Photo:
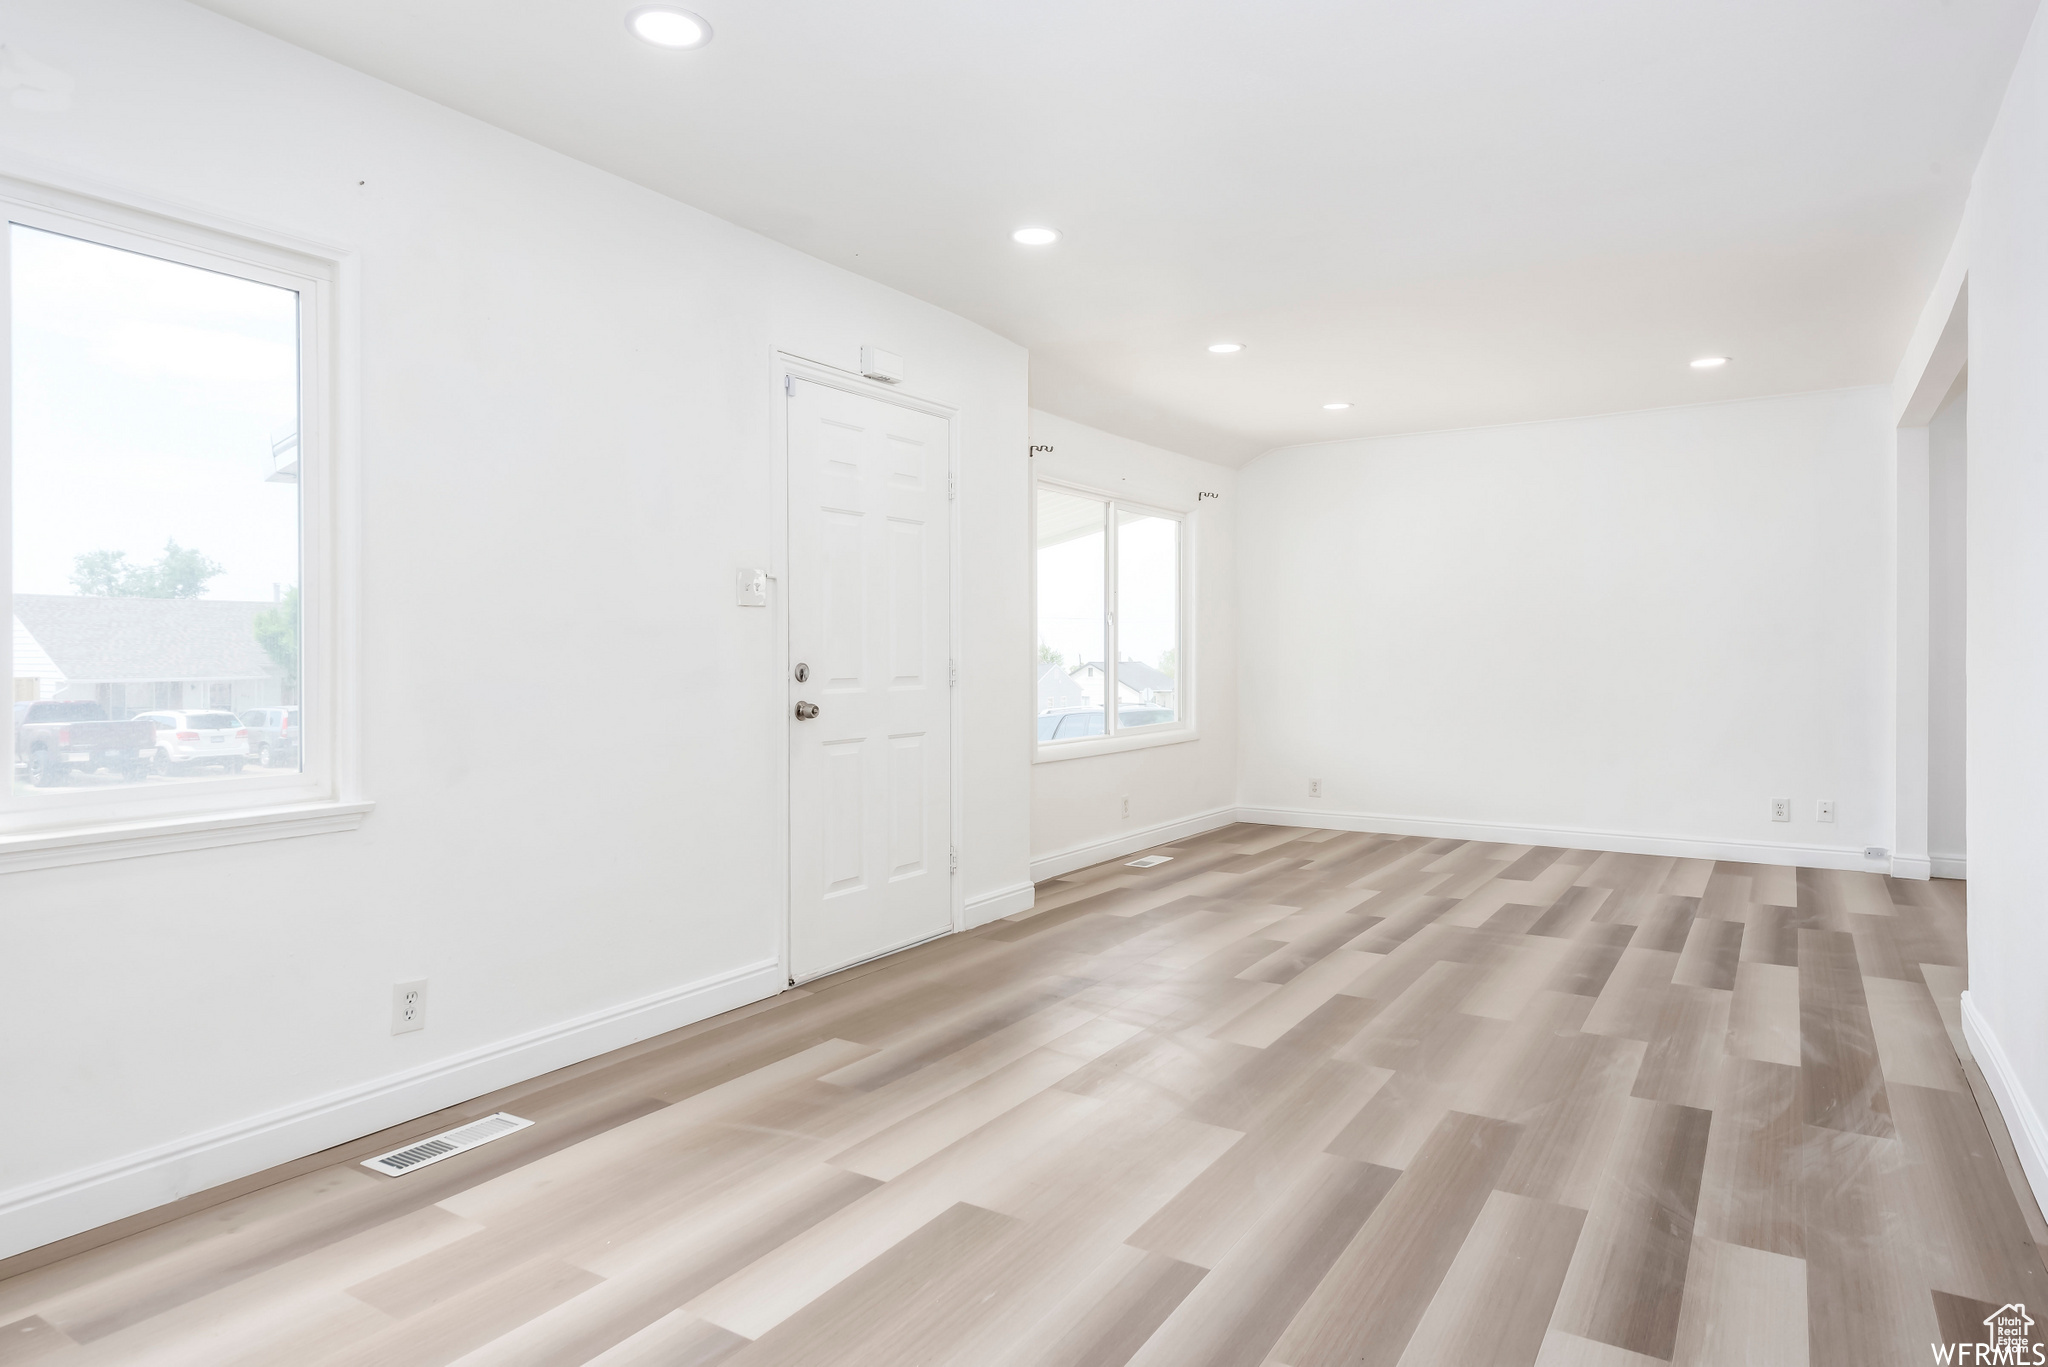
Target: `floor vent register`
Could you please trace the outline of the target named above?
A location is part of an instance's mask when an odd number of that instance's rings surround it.
[[[532,1125],[533,1121],[500,1112],[363,1162],[363,1166],[388,1176],[398,1176],[474,1148]]]

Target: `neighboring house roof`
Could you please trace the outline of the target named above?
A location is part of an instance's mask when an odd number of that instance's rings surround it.
[[[1135,661],[1121,661],[1118,665],[1118,681],[1120,685],[1144,692],[1170,692],[1176,687],[1174,677],[1150,665]],[[1080,667],[1102,673],[1106,673],[1104,662],[1088,662]]]
[[[273,677],[279,672],[254,635],[255,618],[275,604],[226,600],[17,594],[13,599],[15,619],[68,681],[96,682],[251,679]]]
[[[1062,665],[1042,661],[1038,681],[1038,694],[1041,710],[1058,706],[1080,705],[1086,702],[1086,694]]]
[[[13,618],[13,675],[18,678],[32,678],[48,680],[63,680],[62,672],[29,632],[18,616]]]

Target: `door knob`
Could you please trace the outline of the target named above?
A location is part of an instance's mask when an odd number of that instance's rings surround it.
[[[821,713],[818,705],[807,701],[799,701],[795,706],[795,717],[800,720],[809,720],[814,719]]]

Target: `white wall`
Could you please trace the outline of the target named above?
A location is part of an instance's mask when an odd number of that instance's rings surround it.
[[[1929,510],[1928,683],[1928,848],[1939,876],[1959,876],[1966,856],[1966,561],[1967,539],[1966,386],[1959,385],[1928,427]]]
[[[1272,820],[1864,868],[1863,846],[1888,843],[1890,470],[1885,393],[1871,389],[1282,450],[1255,460],[1240,476],[1241,802]],[[1790,824],[1769,820],[1772,797],[1794,800]],[[1815,821],[1818,799],[1837,802],[1836,823]]]
[[[968,898],[1028,892],[1030,679],[1019,664],[1027,628],[1027,367],[1021,349],[961,319],[175,0],[20,0],[5,7],[7,41],[78,78],[71,110],[40,114],[0,104],[0,166],[339,244],[360,254],[363,778],[378,807],[360,832],[0,877],[0,1255],[38,1244],[775,990],[781,900],[782,687],[772,613],[733,606],[733,570],[770,559],[776,347],[849,369],[866,341],[905,355],[909,389],[958,406],[963,439],[965,888]],[[430,979],[429,1028],[398,1038],[386,1031],[392,982]],[[574,732],[614,724],[665,742],[582,756]],[[562,672],[563,659],[604,661],[594,676]]]
[[[1895,409],[1905,408],[1965,277],[1968,301],[1967,766],[1970,989],[1964,1000],[1964,1032],[2000,1103],[2037,1196],[2048,1204],[2048,923],[2042,868],[2048,837],[2048,586],[2048,388],[2040,379],[2048,370],[2048,30],[2038,21],[2021,56],[1975,178],[1956,245],[1895,386]]]
[[[1237,754],[1236,603],[1233,575],[1237,472],[1113,435],[1035,409],[1030,416],[1031,445],[1051,448],[1032,457],[1037,474],[1189,512],[1188,526],[1196,556],[1193,649],[1181,651],[1194,665],[1194,700],[1199,738],[1185,743],[1039,763],[1032,770],[1032,850],[1034,875],[1042,879],[1189,831],[1234,820]],[[1121,799],[1131,799],[1131,815],[1122,817]],[[1204,490],[1221,498],[1197,499]]]

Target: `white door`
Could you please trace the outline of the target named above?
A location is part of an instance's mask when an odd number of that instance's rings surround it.
[[[791,975],[801,980],[943,933],[952,927],[950,855],[949,442],[945,419],[796,378],[788,387],[788,427],[791,792]]]

